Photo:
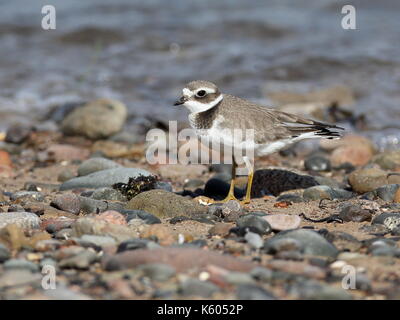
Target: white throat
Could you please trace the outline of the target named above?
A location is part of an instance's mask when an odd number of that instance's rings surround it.
[[[185,102],[184,105],[185,106],[189,109],[191,113],[197,113],[206,111],[214,107],[219,104],[222,100],[223,98],[223,94],[220,94],[216,99],[208,103],[201,103],[196,101],[190,100]]]

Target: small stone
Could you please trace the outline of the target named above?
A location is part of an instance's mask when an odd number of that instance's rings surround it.
[[[156,189],[144,192],[143,192],[136,196],[126,205],[126,209],[133,210],[142,210],[153,214],[159,218],[173,217],[178,216],[194,216],[207,213],[207,208],[195,202],[178,195],[162,190]]]
[[[264,246],[264,250],[268,253],[270,254],[274,254],[279,253],[285,251],[298,251],[302,252],[304,248],[300,241],[290,238],[280,238],[282,239],[277,239],[273,241],[266,241]]]
[[[11,256],[10,252],[7,247],[6,247],[2,244],[0,242],[0,263],[2,263],[10,258]]]
[[[106,221],[92,218],[79,218],[73,226],[73,235],[77,237],[87,234],[92,235],[109,236],[113,238],[118,242],[122,242],[131,238],[136,238],[138,235],[136,231],[132,230],[126,226],[117,224],[111,224]]]
[[[273,272],[269,269],[262,267],[256,267],[252,270],[251,270],[250,274],[255,280],[265,282],[269,282],[271,281],[273,276]]]
[[[147,249],[139,249],[131,251],[126,251],[107,258],[102,261],[106,270],[120,270],[134,268],[139,265],[147,263],[165,263],[172,266],[179,272],[183,272],[192,269],[202,269],[211,264],[228,270],[246,272],[251,270],[255,267],[252,263],[227,255],[222,255],[216,252],[194,248],[187,248],[183,247],[179,248],[169,247],[161,247],[163,248],[149,250]]]
[[[126,197],[118,191],[112,188],[111,188],[105,187],[107,188],[101,188],[97,189],[92,193],[91,198],[95,199],[96,200],[100,200],[119,201],[127,201]]]
[[[20,192],[16,192],[11,195],[10,198],[12,201],[21,200],[28,200],[32,201],[43,202],[44,200],[44,196],[42,193],[33,191],[18,191]]]
[[[328,186],[322,185],[319,186],[316,186],[305,189],[303,193],[303,198],[308,201],[311,200],[316,200],[327,199],[331,200],[336,199],[342,199],[346,200],[351,198],[355,195],[351,192],[341,189],[332,188]]]
[[[214,226],[209,229],[209,235],[214,236],[226,237],[230,234],[230,230],[233,226],[232,224],[228,223],[216,223]]]
[[[306,159],[304,163],[305,169],[309,171],[313,171],[317,172],[324,171],[330,171],[331,167],[330,160],[322,156],[314,155],[316,156],[311,156]]]
[[[238,286],[236,294],[239,300],[274,300],[276,299],[273,294],[267,291],[261,287],[256,285],[252,285],[247,284]]]
[[[156,243],[147,239],[130,239],[120,243],[119,247],[118,245],[117,253],[119,253],[130,250],[144,249],[159,248],[160,246]]]
[[[389,151],[379,154],[374,157],[372,161],[380,166],[383,170],[398,171],[400,170],[400,153],[397,149],[393,151]]]
[[[41,221],[38,216],[33,213],[27,212],[8,212],[6,213],[1,213],[0,216],[0,228],[2,228],[6,226],[11,224],[15,224],[22,228],[39,228],[40,226]]]
[[[106,222],[106,223],[122,225],[127,225],[127,222],[123,214],[120,213],[116,211],[110,210],[101,213],[94,218],[97,220],[101,220]]]
[[[105,158],[95,157],[84,161],[78,168],[78,176],[85,176],[92,173],[99,171],[110,169],[119,168],[123,166],[113,161]]]
[[[89,150],[71,145],[63,144],[53,144],[48,147],[42,154],[38,154],[38,160],[42,162],[47,161],[51,161],[60,162],[64,161],[83,160],[87,159],[89,155]]]
[[[5,139],[5,142],[17,144],[20,144],[24,142],[29,136],[31,132],[32,128],[22,125],[18,124],[12,126],[8,128]]]
[[[372,224],[380,224],[384,225],[387,229],[391,231],[395,229],[400,226],[400,213],[396,213],[386,212],[388,213],[383,213],[377,216],[373,219]]]
[[[260,217],[250,214],[243,216],[236,221],[238,227],[241,228],[249,228],[250,231],[255,232],[261,235],[265,235],[271,233],[272,230],[270,224],[262,217]]]
[[[4,270],[8,271],[9,270],[17,270],[15,269],[22,270],[29,270],[29,271],[34,273],[39,271],[39,266],[36,264],[32,262],[22,259],[9,259],[3,264]]]
[[[355,191],[359,193],[363,193],[371,191],[386,184],[387,184],[387,173],[381,169],[373,168],[367,168],[365,169],[360,169],[356,170],[349,175],[349,182],[353,189]]]
[[[97,254],[93,251],[89,249],[85,250],[84,250],[77,254],[71,257],[67,257],[67,258],[61,260],[58,264],[60,268],[71,268],[82,269],[84,270],[89,268],[91,264],[97,261],[98,259]]]
[[[227,222],[233,222],[237,220],[242,214],[243,216],[243,210],[239,202],[235,200],[230,200],[225,203],[222,204],[221,208],[222,216],[224,217],[224,221]]]
[[[297,194],[291,194],[287,193],[289,194],[284,194],[279,196],[276,200],[278,202],[285,202],[299,203],[304,202],[304,201],[303,197]]]
[[[290,295],[300,299],[315,300],[348,300],[352,299],[352,295],[343,289],[334,287],[324,284],[319,283],[314,280],[305,280],[296,283],[288,288],[288,292]]]
[[[268,249],[275,246],[277,241],[283,241],[280,239],[294,239],[296,244],[298,241],[303,249],[302,251],[305,255],[318,256],[323,256],[331,258],[335,258],[338,254],[338,250],[330,243],[323,237],[317,233],[311,230],[303,229],[297,229],[295,230],[283,231],[279,233],[265,242],[265,248],[268,252]]]
[[[36,285],[40,286],[43,276],[39,273],[32,273],[31,271],[24,269],[17,269],[11,270],[5,272],[0,275],[0,288],[6,288],[19,286]]]
[[[234,285],[242,285],[253,284],[256,282],[255,281],[252,276],[248,273],[238,272],[229,272],[224,276],[224,280],[229,284]]]
[[[300,226],[301,220],[301,219],[298,215],[280,214],[274,214],[272,215],[267,215],[263,217],[269,224],[274,231],[281,231],[285,230],[296,229]]]
[[[203,281],[197,279],[189,278],[181,283],[180,286],[180,293],[185,296],[199,296],[204,298],[208,298],[210,297],[215,293],[219,291],[219,288],[213,284],[209,282]]]
[[[387,184],[385,185],[380,187],[372,191],[373,195],[380,198],[381,199],[388,202],[396,202],[396,195],[399,194],[400,190],[400,184]]]
[[[125,105],[119,101],[108,99],[98,99],[77,108],[66,116],[61,125],[61,129],[65,134],[72,135],[82,135],[92,139],[100,139],[109,137],[121,130],[126,120],[127,114],[127,110]]]
[[[148,176],[152,175],[147,171],[142,169],[136,168],[113,168],[115,169],[110,169],[94,172],[85,176],[72,179],[65,182],[59,187],[61,191],[72,189],[78,189],[87,188],[96,189],[106,187],[111,187],[115,184],[120,183],[128,183],[129,178],[135,178],[139,176],[139,175]]]
[[[263,240],[259,234],[251,232],[247,232],[244,237],[247,242],[249,245],[251,247],[255,249],[260,249],[264,244]]]
[[[80,239],[85,242],[88,242],[96,245],[100,247],[112,246],[116,245],[116,242],[114,238],[106,236],[88,235],[83,235]]]
[[[80,211],[81,207],[81,205],[80,198],[74,194],[62,194],[64,195],[59,195],[52,201],[50,205],[60,210],[66,211],[76,215],[78,215]]]
[[[176,270],[172,267],[166,264],[158,263],[152,263],[148,264],[145,264],[141,265],[136,268],[142,272],[144,276],[148,277],[153,280],[162,282],[166,281],[172,277],[176,275]]]
[[[75,174],[69,169],[63,169],[59,174],[57,178],[57,182],[58,181],[62,183],[71,179],[75,177]]]
[[[175,237],[171,234],[171,230],[167,227],[159,224],[154,224],[156,225],[151,225],[146,228],[141,234],[141,238],[153,239],[155,238],[160,245],[167,246],[172,244],[176,242]]]
[[[345,163],[349,163],[355,166],[362,166],[368,163],[371,159],[373,155],[373,151],[371,150],[370,146],[366,145],[345,145],[336,149],[332,152],[331,159],[332,163],[334,167],[338,167]]]
[[[353,205],[351,204],[346,206],[340,211],[339,216],[343,221],[348,222],[352,221],[354,222],[358,222],[371,221],[372,219],[372,215],[371,211],[362,208],[362,206],[358,205]]]
[[[107,201],[97,200],[85,197],[80,196],[81,211],[85,214],[97,213],[111,210],[118,211],[118,212],[123,209],[124,205],[124,203],[109,201]]]
[[[158,224],[162,222],[159,218],[152,214],[142,210],[122,210],[120,211],[124,216],[125,218],[128,223],[133,219],[140,219],[146,223],[147,224]]]

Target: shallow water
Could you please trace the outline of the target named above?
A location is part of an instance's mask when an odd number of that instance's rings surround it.
[[[265,94],[265,85],[276,88],[300,88],[306,90],[340,84],[348,86],[356,93],[355,114],[366,114],[368,130],[363,132],[384,147],[398,144],[400,137],[400,21],[399,16],[400,4],[399,0],[372,1],[360,0],[351,2],[357,9],[357,30],[342,30],[341,25],[341,7],[348,3],[332,0],[292,0],[254,1],[226,0],[166,1],[160,0],[134,1],[130,0],[64,1],[42,1],[2,0],[0,7],[0,130],[12,121],[34,121],[50,106],[104,96],[120,99],[128,105],[131,114],[151,115],[161,119],[186,119],[187,113],[172,105],[184,84],[192,79],[203,79],[215,82],[226,92],[267,104],[272,103]],[[41,7],[51,2],[57,9],[57,29],[48,31],[41,30]]]

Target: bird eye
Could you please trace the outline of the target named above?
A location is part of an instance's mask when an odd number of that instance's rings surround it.
[[[199,90],[196,94],[197,97],[204,97],[206,95],[206,91],[204,90]]]

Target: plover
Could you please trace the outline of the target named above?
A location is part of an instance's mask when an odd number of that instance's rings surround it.
[[[189,120],[191,126],[200,138],[207,138],[212,141],[217,140],[224,145],[232,146],[235,150],[240,149],[252,150],[255,156],[262,156],[274,153],[294,143],[305,139],[316,138],[325,138],[332,139],[340,137],[340,133],[331,129],[344,129],[335,125],[320,122],[259,105],[232,95],[221,93],[216,85],[207,81],[196,80],[189,83],[184,87],[182,97],[173,105],[182,105],[190,109]],[[248,177],[246,194],[243,203],[249,203],[254,172],[254,164],[246,157],[242,158],[248,170]],[[235,199],[234,192],[237,163],[237,153],[232,153],[232,178],[228,195],[222,202]],[[253,133],[250,140],[246,134],[238,135],[232,132],[249,132]]]

